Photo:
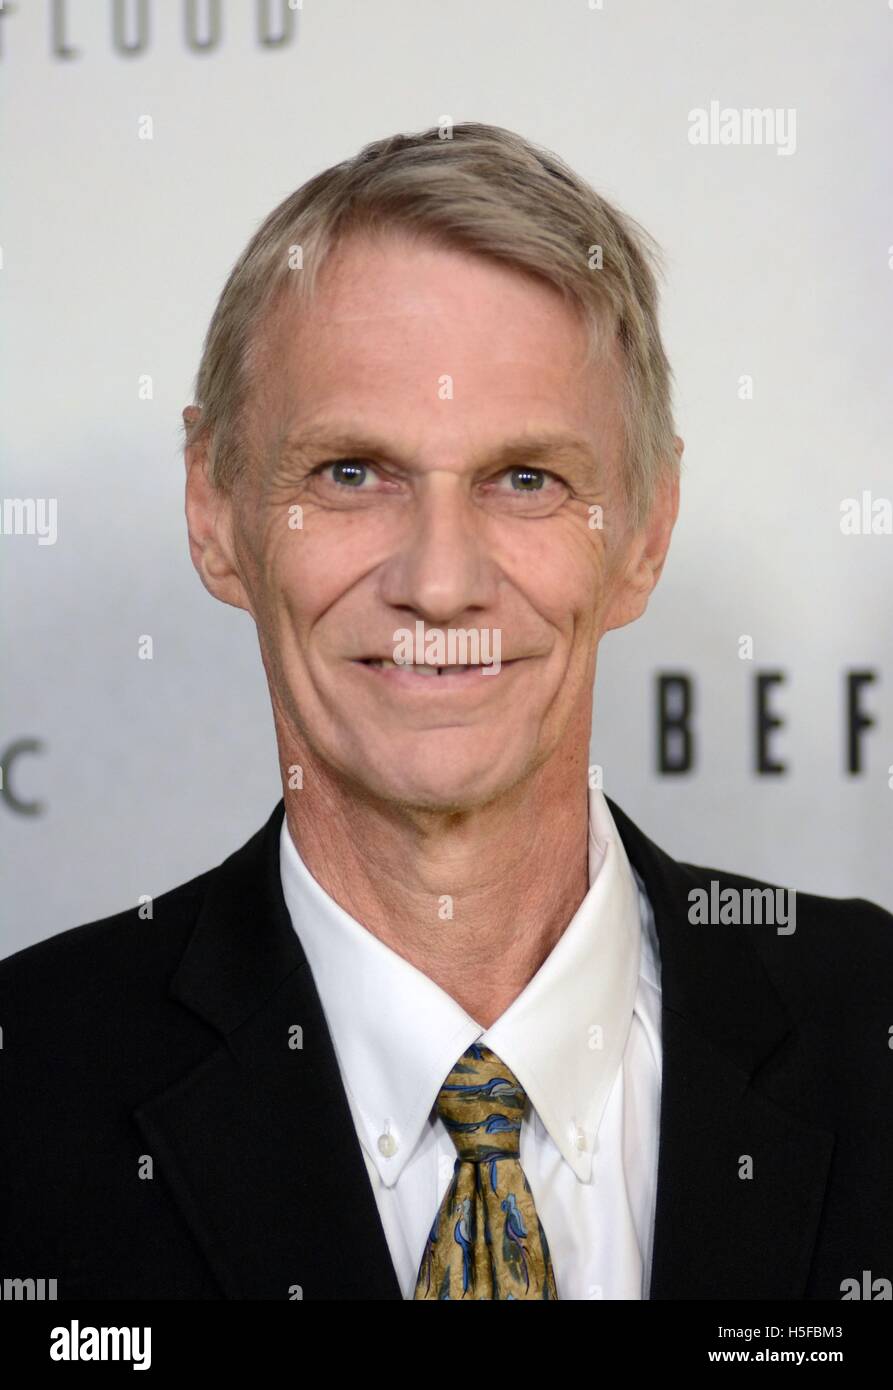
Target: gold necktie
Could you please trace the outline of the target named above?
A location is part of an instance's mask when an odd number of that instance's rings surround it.
[[[558,1296],[547,1242],[519,1156],[520,1129],[527,1096],[511,1070],[486,1046],[475,1043],[464,1053],[446,1079],[435,1106],[450,1133],[458,1153],[453,1176],[436,1215],[423,1255],[413,1298],[435,1300],[556,1300]]]

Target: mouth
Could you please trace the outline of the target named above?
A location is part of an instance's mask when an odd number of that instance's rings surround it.
[[[484,671],[490,669],[490,664],[486,663],[456,663],[450,666],[409,666],[404,662],[393,662],[386,657],[367,656],[359,663],[363,666],[368,666],[375,671],[409,671],[415,676],[458,676],[469,671]],[[501,662],[502,666],[510,666],[510,662]]]
[[[490,664],[459,664],[445,665],[397,663],[388,658],[368,658],[355,661],[355,665],[362,667],[381,678],[403,684],[415,684],[424,681],[450,686],[468,683],[488,672],[491,680],[505,669],[517,664],[516,660],[501,661],[498,668]]]

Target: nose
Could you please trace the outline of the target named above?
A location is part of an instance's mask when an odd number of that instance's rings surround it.
[[[427,473],[418,485],[404,538],[382,570],[381,597],[392,607],[412,610],[415,615],[432,624],[444,624],[471,609],[487,608],[495,602],[498,572],[488,549],[484,529],[485,520],[468,495],[466,482],[454,473],[439,470]]]

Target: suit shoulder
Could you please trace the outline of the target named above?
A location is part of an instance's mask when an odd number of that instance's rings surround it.
[[[841,898],[809,892],[726,869],[719,869],[680,861],[678,865],[691,879],[693,886],[709,889],[710,883],[715,880],[725,887],[795,893],[798,904],[812,919],[833,925],[838,924],[842,914],[856,918],[870,931],[879,932],[882,938],[893,929],[893,913],[873,901],[860,897]]]
[[[36,942],[0,960],[0,998],[7,1004],[23,991],[49,990],[55,982],[69,990],[80,980],[98,981],[104,978],[164,970],[179,957],[192,930],[209,881],[216,871],[212,869],[163,893],[147,904],[135,906],[111,915],[72,927]]]
[[[794,972],[811,982],[811,987],[827,994],[856,993],[863,997],[882,997],[893,1003],[893,914],[875,902],[860,897],[840,898],[816,894],[733,872],[685,863],[680,865],[689,878],[692,887],[721,901],[724,890],[733,889],[733,895],[726,899],[732,909],[739,907],[742,923],[735,929],[745,932],[775,977],[783,978]],[[762,919],[748,921],[747,914],[759,901],[762,905]],[[766,912],[775,909],[775,919],[767,921]]]

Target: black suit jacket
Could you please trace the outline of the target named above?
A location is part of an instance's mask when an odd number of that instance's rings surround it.
[[[64,932],[0,962],[0,1277],[57,1278],[59,1298],[289,1299],[398,1299],[399,1290],[314,981],[284,904],[279,875],[281,800],[265,826],[221,865],[156,899],[153,920],[141,920],[136,909]],[[653,903],[661,955],[663,1070],[651,1299],[840,1299],[844,1279],[893,1278],[893,916],[865,900],[798,896],[795,934],[779,935],[772,926],[695,926],[687,921],[691,888],[766,886],[740,876],[676,862],[656,846],[609,800],[623,843]],[[738,1177],[744,1155],[752,1157],[753,1178]]]

